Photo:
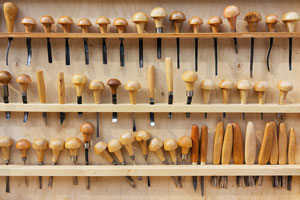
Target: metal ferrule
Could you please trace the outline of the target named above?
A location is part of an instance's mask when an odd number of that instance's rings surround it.
[[[192,97],[193,95],[193,90],[191,91],[186,91],[186,96],[188,97]]]
[[[78,104],[82,104],[82,96],[77,96],[77,102]]]
[[[23,91],[22,94],[22,100],[23,104],[27,104],[28,103],[27,100],[27,92]]]
[[[124,161],[120,164],[122,165],[126,165],[125,161]]]
[[[117,163],[114,159],[112,162],[113,165],[117,165]]]
[[[182,161],[185,162],[187,160],[188,156],[187,154],[182,154],[181,157]]]
[[[130,159],[134,161],[135,160],[135,156],[133,155],[134,156],[130,156]]]
[[[22,157],[22,162],[23,160],[24,164],[26,164],[27,158],[28,157]]]
[[[148,159],[148,155],[145,155],[143,156],[145,161],[146,163]]]
[[[169,92],[168,93],[168,104],[173,104],[173,91]]]
[[[43,165],[43,162],[38,162],[39,167],[40,166]]]
[[[157,27],[159,28],[155,28],[156,33],[163,33],[163,27]]]
[[[90,143],[89,142],[85,142],[84,144],[84,148],[87,149],[91,148],[90,147]]]
[[[154,105],[155,104],[154,99],[155,98],[149,98],[150,105]]]
[[[163,164],[167,165],[168,164],[166,159],[165,161],[164,159]]]
[[[9,161],[10,160],[4,160],[4,164],[7,165],[8,165]]]
[[[77,160],[77,156],[71,156],[70,158],[73,163],[76,164]]]
[[[56,165],[56,162],[51,162],[51,165],[54,165],[52,166]]]

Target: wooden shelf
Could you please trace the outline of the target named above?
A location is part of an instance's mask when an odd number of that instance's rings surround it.
[[[10,37],[15,38],[28,38],[26,37],[35,38],[119,38],[132,39],[143,38],[147,39],[156,38],[162,38],[166,39],[177,38],[235,38],[252,38],[250,37],[257,38],[271,38],[269,37],[278,38],[300,38],[300,32],[295,33],[281,32],[257,32],[253,33],[245,32],[239,33],[196,33],[198,34],[190,33],[159,33],[161,34],[153,33],[145,33],[141,34],[137,33],[125,33],[121,34],[117,33],[108,33],[104,34],[98,33],[84,33],[86,34],[80,33],[0,33],[0,38],[6,38]]]
[[[88,165],[90,166],[82,165],[58,165],[54,166],[50,165],[45,165],[41,166],[35,165],[2,165],[0,168],[0,176],[72,176],[244,176],[248,175],[267,176],[280,176],[278,175],[286,176],[290,175],[295,176],[300,176],[300,165],[203,165],[205,166],[197,165],[176,165],[178,166],[170,165],[132,165],[122,166],[100,165]]]
[[[109,112],[129,113],[133,112],[140,113],[146,113],[150,112],[163,113],[171,112],[178,113],[183,113],[187,112],[194,113],[220,113],[224,112],[229,113],[292,113],[300,113],[300,104],[288,104],[284,105],[272,104],[266,104],[262,105],[256,104],[248,104],[244,105],[238,104],[226,104],[228,105],[220,104],[193,104],[189,105],[180,103],[171,105],[160,103],[153,105],[145,104],[138,104],[134,105],[128,104],[120,104],[116,105],[110,104],[84,104],[80,105],[76,104],[39,104],[41,103],[31,104],[11,103],[7,104],[1,103],[0,106],[0,112],[8,111],[15,112],[93,112],[102,112],[111,113]]]

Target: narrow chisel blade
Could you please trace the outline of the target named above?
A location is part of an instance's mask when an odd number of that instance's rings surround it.
[[[152,112],[150,112],[150,126],[153,127],[155,126],[154,113]]]
[[[200,177],[201,185],[201,195],[203,198],[204,194],[204,177],[202,176]]]
[[[45,126],[47,126],[47,113],[45,112],[42,113],[44,124],[45,122]]]
[[[197,176],[193,176],[192,179],[194,191],[196,192],[197,188]]]
[[[88,43],[88,39],[87,38],[83,38],[84,46],[85,61],[85,64],[88,65],[89,65],[89,58]]]
[[[62,125],[65,119],[65,113],[64,112],[60,112],[60,124]]]
[[[113,112],[112,117],[112,122],[115,123],[118,121],[117,116],[117,112]]]
[[[24,118],[23,122],[26,123],[28,121],[28,117],[29,113],[28,112],[24,112]]]
[[[11,117],[11,116],[10,112],[6,112],[6,118],[8,121]]]
[[[50,38],[47,38],[47,45],[48,59],[48,63],[52,63],[52,54],[51,45]]]
[[[31,38],[27,38],[26,40],[27,48],[27,53],[28,53],[26,65],[28,66],[31,65],[32,50],[31,49]]]
[[[97,128],[96,133],[96,137],[99,138],[100,132],[99,134],[99,129],[100,123],[99,125],[100,121],[99,123],[100,119],[99,112],[96,113],[97,123],[96,121],[97,125],[96,130]]]
[[[6,65],[8,65],[8,60],[9,52],[12,40],[14,39],[12,38],[8,38],[8,44],[6,54]]]

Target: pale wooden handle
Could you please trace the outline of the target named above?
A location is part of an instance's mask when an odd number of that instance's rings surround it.
[[[114,153],[119,161],[120,163],[124,163],[124,158],[121,151],[119,150],[115,152]]]
[[[200,153],[200,161],[201,165],[205,165],[206,163],[207,158],[207,154],[208,138],[208,127],[205,125],[203,125],[201,129],[201,136]]]
[[[239,125],[237,124],[239,123],[233,123],[233,159],[235,164],[244,164],[244,149],[243,138],[241,130]]]
[[[261,147],[259,154],[258,160],[258,164],[264,165],[267,164],[270,158],[271,153],[272,149],[273,141],[273,125],[268,122],[265,127],[264,134]]]
[[[94,103],[96,104],[100,104],[101,100],[101,90],[95,90],[93,91]]]
[[[222,121],[219,121],[216,127],[216,130],[214,138],[213,151],[213,164],[220,164],[222,148],[223,143],[224,131],[224,125]]]
[[[147,141],[145,140],[144,140],[140,142],[141,150],[142,148],[142,153],[144,156],[148,155]]]
[[[172,92],[173,90],[173,74],[172,59],[169,57],[168,56],[165,60],[165,69],[167,84],[168,92]]]
[[[290,133],[289,143],[288,152],[288,164],[295,164],[296,147],[296,134],[294,128],[291,128]]]
[[[245,163],[248,165],[253,165],[255,163],[256,153],[256,138],[255,131],[254,127],[253,122],[248,122],[246,130],[245,147]]]
[[[162,148],[159,148],[159,149],[155,151],[155,152],[161,161],[164,162],[166,159],[162,150]]]
[[[9,161],[10,155],[9,156],[10,152],[10,151],[9,147],[2,147],[1,150],[2,150],[3,160],[5,161]]]
[[[38,71],[37,73],[36,71],[37,81],[38,90],[39,98],[41,103],[46,103],[46,94],[45,85],[43,71]]]
[[[64,74],[63,72],[59,72],[58,75],[57,81],[58,87],[58,96],[59,104],[65,104],[65,87]]]
[[[127,144],[129,145],[125,145],[126,150],[127,150],[130,157],[134,156],[132,144]]]
[[[286,127],[284,123],[280,123],[279,130],[278,142],[279,152],[279,164],[282,165],[286,164],[287,160],[287,146],[288,148],[287,140],[287,136]]]
[[[241,104],[247,104],[248,96],[248,90],[240,90],[240,94]]]
[[[226,128],[222,149],[222,158],[221,163],[224,164],[229,164],[232,152],[233,144],[233,127],[231,123],[229,123]]]
[[[51,159],[52,163],[56,163],[58,160],[58,158],[60,154],[61,150],[52,150],[52,158]]]
[[[199,127],[197,125],[193,125],[192,128],[191,139],[192,137],[192,164],[197,165],[199,157]]]
[[[148,70],[148,84],[149,94],[149,98],[154,99],[155,95],[155,69],[153,65],[149,65]]]
[[[78,155],[78,153],[79,149],[72,149],[68,150],[70,151],[70,156],[73,157],[77,157]]]
[[[42,163],[43,162],[45,150],[37,150],[37,157],[38,163]]]
[[[204,89],[203,92],[203,103],[205,104],[209,104],[211,94],[211,90],[208,90]]]
[[[278,164],[279,153],[278,146],[278,139],[277,126],[275,122],[273,121],[269,122],[272,124],[274,129],[273,132],[273,143],[270,159],[270,163],[271,165],[275,165]]]
[[[137,92],[136,90],[132,91],[129,91],[130,101],[131,104],[136,104]]]
[[[107,150],[105,149],[102,154],[102,155],[109,163],[113,163],[113,159]]]
[[[76,91],[76,93],[77,97],[82,96],[83,89],[83,85],[75,85]]]
[[[173,150],[169,151],[171,158],[173,162],[173,163],[177,163],[177,161],[176,150]]]

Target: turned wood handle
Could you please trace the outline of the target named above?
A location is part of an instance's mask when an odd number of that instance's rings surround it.
[[[39,98],[41,103],[46,103],[46,96],[45,83],[44,78],[43,71],[37,71],[36,73],[37,79],[37,83]]]
[[[246,129],[245,148],[245,163],[248,165],[253,165],[255,163],[256,153],[256,136],[254,127],[253,122],[248,122]]]
[[[216,130],[214,138],[213,151],[213,164],[220,164],[222,148],[223,143],[224,131],[224,123],[221,121],[220,121],[217,123]]]
[[[232,152],[233,144],[233,125],[230,123],[229,123],[226,128],[222,149],[222,156],[221,163],[224,164],[229,164]]]
[[[235,164],[244,164],[244,149],[243,138],[242,133],[240,127],[238,123],[233,123],[233,159]]]
[[[279,152],[279,164],[282,165],[286,164],[287,160],[287,149],[288,145],[287,140],[287,136],[286,127],[284,123],[280,123],[279,128],[278,144]]]
[[[192,142],[192,163],[193,165],[197,165],[198,164],[199,154],[199,127],[197,125],[193,125],[192,128],[191,134]]]
[[[3,10],[6,22],[7,32],[11,33],[11,31],[12,33],[14,28],[14,24],[17,14],[18,10],[16,6],[13,2],[5,2],[3,5]]]
[[[288,164],[295,164],[296,147],[296,133],[294,128],[291,128],[290,131],[289,145],[288,148]]]
[[[273,130],[274,128],[272,124],[268,122],[265,126],[264,134],[261,147],[259,154],[258,160],[258,164],[264,165],[267,164],[270,158],[271,153],[272,149],[273,141]]]
[[[275,165],[278,164],[279,157],[278,140],[277,125],[274,121],[270,121],[270,122],[273,126],[274,130],[273,131],[273,142],[271,154],[270,159],[270,163],[271,165]]]
[[[150,99],[154,99],[155,97],[155,70],[154,65],[149,65],[148,70],[148,81],[149,97]]]
[[[172,92],[173,90],[173,74],[172,59],[169,57],[168,56],[165,60],[165,69],[167,84],[168,92]]]
[[[58,75],[57,81],[58,87],[58,96],[59,104],[65,104],[65,87],[64,74],[63,72],[59,72]]]
[[[200,153],[200,161],[201,165],[205,165],[206,163],[207,158],[207,154],[208,138],[208,127],[205,125],[204,124],[201,128],[201,136]]]

